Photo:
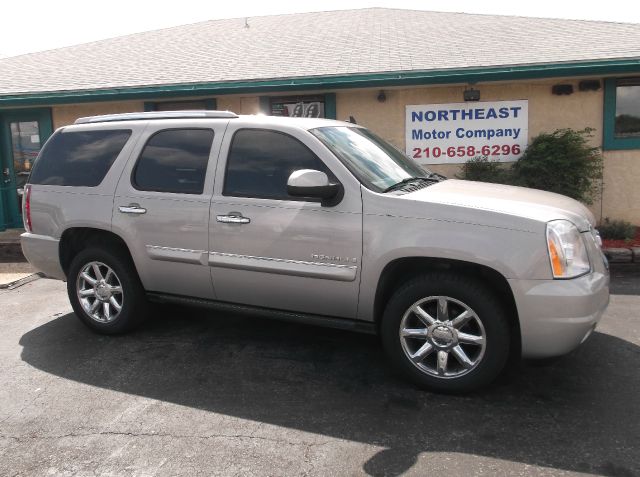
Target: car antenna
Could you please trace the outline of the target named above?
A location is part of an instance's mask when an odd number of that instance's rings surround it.
[[[353,115],[352,117],[350,114],[349,118],[348,122],[349,122],[353,124],[357,124],[356,120]]]

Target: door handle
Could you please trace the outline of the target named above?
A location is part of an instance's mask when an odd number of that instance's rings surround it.
[[[217,215],[216,220],[221,223],[242,224],[246,224],[250,223],[250,218],[242,216],[242,214],[237,212],[231,212],[226,215]]]
[[[146,209],[141,207],[137,204],[130,204],[127,206],[119,206],[119,210],[121,213],[132,214],[145,214],[147,210]]]

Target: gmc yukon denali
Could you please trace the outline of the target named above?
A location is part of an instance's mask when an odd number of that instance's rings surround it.
[[[24,195],[22,248],[27,259],[47,276],[66,281],[70,303],[79,319],[97,333],[112,334],[128,331],[145,319],[149,301],[174,302],[379,334],[384,349],[396,369],[422,388],[447,392],[465,392],[491,383],[511,357],[548,358],[568,353],[590,336],[608,303],[608,268],[591,213],[580,203],[560,195],[524,188],[447,179],[422,167],[366,128],[333,120],[238,115],[221,110],[123,114],[83,118],[54,132],[36,160]]]

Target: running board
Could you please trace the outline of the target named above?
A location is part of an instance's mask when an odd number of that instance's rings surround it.
[[[370,334],[377,334],[375,323],[356,320],[281,310],[204,299],[152,292],[148,292],[147,296],[151,301],[161,303],[173,303],[188,306],[192,306],[211,309],[218,311],[246,314],[250,314],[269,319],[338,329]]]

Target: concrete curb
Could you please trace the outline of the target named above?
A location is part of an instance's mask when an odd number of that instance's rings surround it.
[[[36,272],[27,276],[11,282],[7,283],[0,284],[0,290],[8,289],[10,290],[18,287],[30,282],[44,277],[44,274],[40,272]]]
[[[605,255],[610,263],[634,263],[640,266],[640,247],[631,247],[627,248],[604,248],[603,251]]]

